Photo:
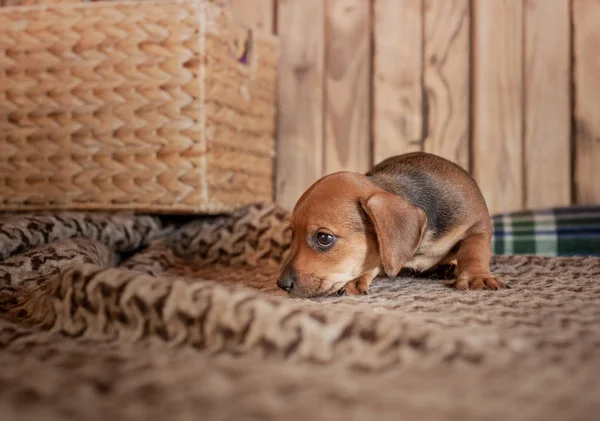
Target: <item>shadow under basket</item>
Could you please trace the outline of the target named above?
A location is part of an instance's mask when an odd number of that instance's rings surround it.
[[[217,6],[200,0],[108,2],[10,7],[0,8],[0,210],[127,210],[163,213],[221,213],[251,203],[272,201],[278,43],[274,36],[250,30],[231,20],[230,15]]]

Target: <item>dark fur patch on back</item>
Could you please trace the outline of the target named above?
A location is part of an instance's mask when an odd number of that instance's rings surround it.
[[[446,179],[438,175],[441,166],[447,167],[443,170],[455,172],[459,167],[447,161],[442,161],[438,158],[424,159],[423,154],[411,154],[396,158],[393,158],[382,162],[366,174],[375,184],[387,191],[401,196],[411,203],[423,209],[428,218],[427,229],[436,240],[442,237],[454,227],[465,211],[463,202],[456,186],[451,179]],[[464,174],[469,178],[468,174]]]

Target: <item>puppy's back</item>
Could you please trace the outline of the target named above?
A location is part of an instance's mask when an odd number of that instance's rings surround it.
[[[428,217],[427,229],[436,237],[441,237],[458,224],[486,224],[486,218],[489,223],[489,213],[483,197],[477,185],[473,179],[464,169],[450,161],[432,154],[421,152],[415,152],[389,158],[378,164],[365,174],[377,185],[385,190],[403,197],[408,201],[423,209]]]

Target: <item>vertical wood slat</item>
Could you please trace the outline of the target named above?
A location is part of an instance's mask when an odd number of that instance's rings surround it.
[[[229,0],[231,5],[233,17],[237,20],[250,26],[269,32],[273,33],[275,20],[274,19],[275,5],[274,0]]]
[[[530,209],[568,205],[571,199],[571,160],[570,155],[571,141],[570,48],[570,20],[569,0],[527,0],[525,4],[524,14],[525,24],[524,103],[525,129],[524,148],[526,201],[524,207]]]
[[[600,1],[594,0],[573,0],[574,43],[573,41],[574,57],[575,137],[574,141],[575,151],[574,163],[575,167],[575,199],[577,204],[600,204],[600,102],[598,98],[600,94]]]
[[[302,193],[312,183],[322,176],[323,150],[323,112],[324,100],[323,89],[324,65],[324,2],[320,0],[278,0],[277,9],[277,20],[280,30],[279,37],[280,43],[278,121],[276,169],[276,201],[283,207],[291,210]]]
[[[376,163],[390,156],[422,149],[422,23],[422,0],[375,0],[374,9],[374,45],[373,114],[373,139],[374,145],[373,156]]]
[[[522,146],[523,124],[522,95],[523,47],[522,24],[523,11],[521,1],[509,0],[479,0],[473,4],[474,29],[473,34],[473,107],[472,136],[473,174],[483,193],[491,213],[520,210],[523,206],[523,150]]]
[[[469,0],[425,0],[424,7],[424,61],[423,65],[426,107],[426,133],[424,137],[424,151],[439,155],[452,161],[469,170],[469,142],[470,62],[470,9]]]
[[[326,48],[325,85],[326,93],[325,122],[325,148],[324,173],[346,170],[361,172],[367,171],[370,165],[370,62],[371,57],[370,44],[370,6],[368,1],[360,0],[327,0],[326,38],[327,42]]]
[[[37,5],[57,3],[77,3],[91,0],[0,0],[0,6],[22,6]]]
[[[329,10],[343,10],[329,16],[328,37],[322,23],[325,17],[325,1],[280,0],[229,0],[236,18],[253,26],[273,30],[276,1],[281,8],[282,47],[277,167],[278,171],[277,200],[289,209],[311,182],[323,175],[323,165],[328,172],[342,168],[360,170],[371,152],[377,162],[391,155],[421,149],[420,140],[425,136],[423,150],[442,155],[464,166],[468,166],[468,130],[463,116],[468,105],[468,32],[471,24],[474,47],[473,116],[473,172],[484,191],[492,211],[567,205],[571,196],[570,129],[569,64],[569,0],[476,0],[470,22],[467,11],[470,0],[373,0],[375,14],[370,25],[374,30],[374,56],[373,151],[368,151],[368,123],[362,122],[362,116],[369,114],[369,93],[355,95],[354,105],[341,105],[356,85],[364,87],[364,63],[369,61],[369,47],[347,39],[363,32],[364,17],[352,16],[352,9],[368,10],[367,1],[351,0],[329,0]],[[597,118],[600,113],[596,92],[600,91],[600,66],[596,59],[600,45],[599,0],[573,0],[574,89],[575,119],[574,157],[575,199],[580,204],[600,203],[600,125]],[[330,43],[327,62],[322,62],[326,38]],[[23,3],[23,0],[0,0],[0,4]],[[517,99],[519,84],[524,92],[521,100]],[[519,82],[518,66],[522,66],[522,78]],[[323,92],[323,76],[326,82],[327,96]],[[519,152],[519,131],[523,149]],[[423,134],[423,108],[426,126]],[[424,82],[425,98],[422,89],[420,77]],[[520,34],[522,18],[525,32]]]

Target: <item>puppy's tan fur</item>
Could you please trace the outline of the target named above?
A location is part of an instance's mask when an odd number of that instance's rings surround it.
[[[308,297],[335,293],[366,294],[372,280],[381,273],[394,278],[403,267],[424,273],[441,265],[456,264],[456,278],[450,284],[459,289],[503,288],[505,284],[491,273],[490,268],[492,227],[487,207],[479,189],[470,175],[456,165],[442,158],[427,153],[413,153],[386,159],[366,174],[339,172],[324,177],[312,185],[299,199],[293,211],[290,222],[293,238],[290,254],[283,266],[279,284],[289,290],[291,297]],[[336,243],[327,250],[320,249],[315,239],[318,232],[334,235]]]

